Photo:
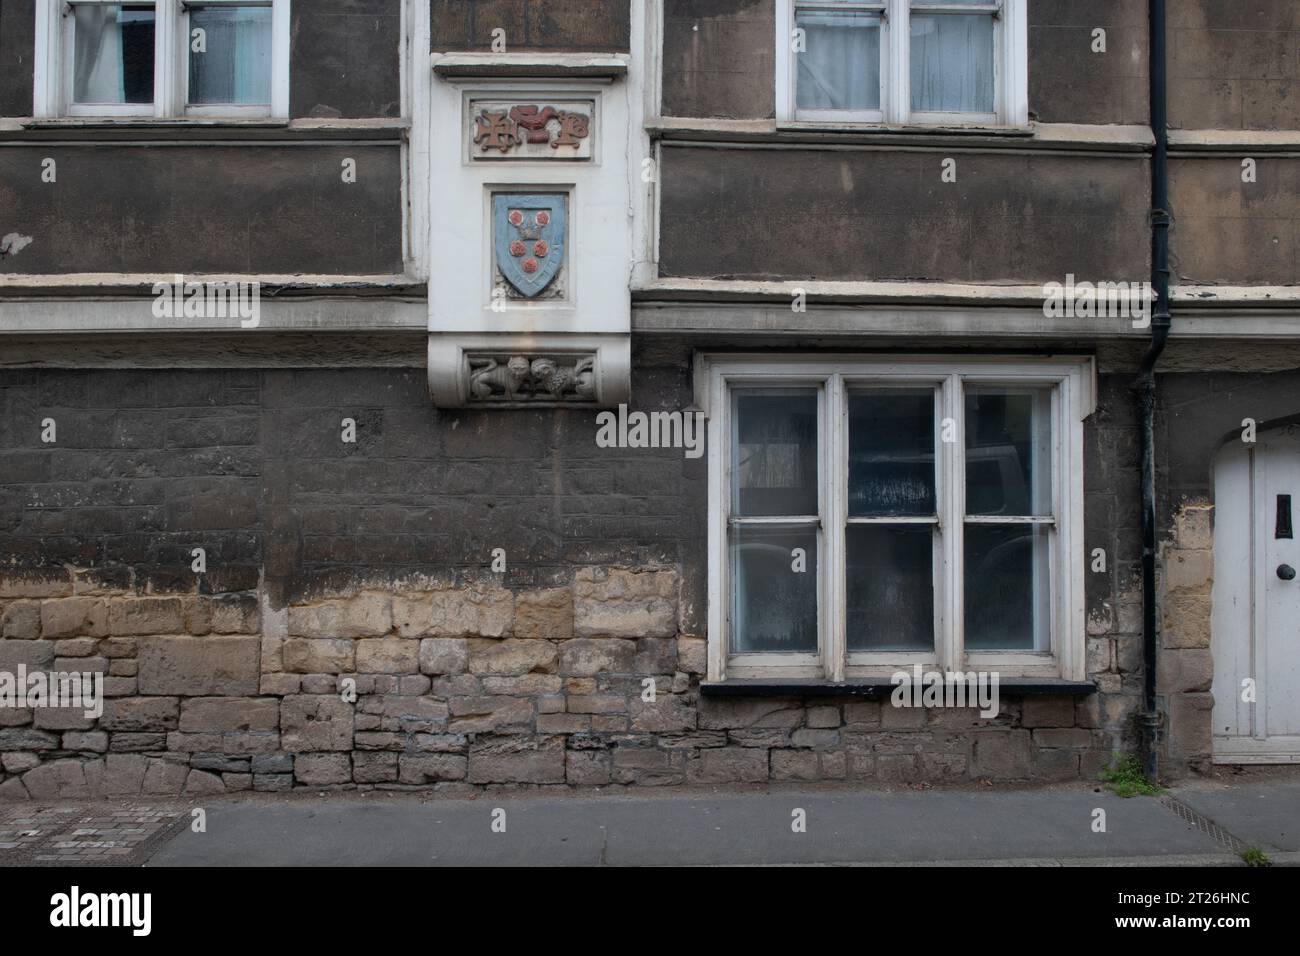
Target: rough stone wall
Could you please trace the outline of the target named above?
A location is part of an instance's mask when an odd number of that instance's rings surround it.
[[[790,780],[960,781],[980,779],[1056,781],[1094,775],[1109,760],[1111,740],[1095,697],[1006,700],[998,718],[984,720],[971,710],[900,710],[874,699],[712,698],[700,695],[706,640],[681,630],[680,578],[676,568],[578,567],[568,587],[510,590],[487,578],[331,595],[287,607],[281,635],[260,612],[256,594],[142,596],[103,589],[75,572],[11,578],[4,583],[0,666],[104,673],[107,703],[97,722],[77,710],[0,710],[0,798],[39,798],[353,787],[465,789],[485,786],[727,783]]]
[[[1136,425],[1125,375],[1102,376],[1100,409],[1085,428],[1087,546],[1107,549],[1107,572],[1087,575],[1088,662],[1100,692],[1086,697],[1003,697],[1001,716],[984,721],[971,711],[909,710],[855,697],[709,697],[699,690],[705,666],[705,463],[673,449],[598,449],[592,412],[440,412],[429,406],[419,369],[0,371],[0,665],[104,672],[110,701],[98,722],[58,711],[0,709],[0,793],[15,797],[341,786],[470,788],[488,786],[719,783],[790,779],[905,781],[1039,781],[1094,777],[1115,749],[1130,746],[1141,684],[1136,584]],[[638,348],[632,407],[674,409],[690,404],[690,351],[679,342]],[[208,572],[197,578],[188,567],[193,546],[207,548]],[[50,416],[60,423],[57,444],[40,443],[40,422]],[[358,422],[357,444],[338,440],[344,415]],[[508,552],[504,575],[489,570],[492,548]],[[646,678],[654,681],[655,701],[642,700]]]
[[[1099,690],[1088,702],[1090,720],[1105,732],[1111,751],[1132,751],[1140,740],[1135,719],[1142,709],[1143,665],[1141,626],[1141,555],[1138,422],[1135,403],[1129,388],[1131,377],[1123,374],[1100,375],[1098,408],[1085,427],[1085,538],[1088,557],[1085,585],[1087,612],[1087,672]],[[1095,570],[1095,549],[1104,551],[1105,570]]]
[[[1261,356],[1243,352],[1240,358],[1225,357],[1223,362],[1237,370],[1161,375],[1157,469],[1159,542],[1158,581],[1162,636],[1157,687],[1165,723],[1163,730],[1167,770],[1173,777],[1200,769],[1208,762],[1212,745],[1212,674],[1211,629],[1213,570],[1213,465],[1225,442],[1240,441],[1243,419],[1253,419],[1260,433],[1300,416],[1300,369],[1260,372],[1268,366]],[[1293,360],[1283,355],[1275,363],[1282,366]]]
[[[1213,664],[1211,637],[1213,566],[1213,508],[1211,480],[1214,459],[1226,439],[1238,437],[1242,418],[1254,418],[1262,429],[1300,413],[1300,373],[1290,370],[1265,374],[1223,371],[1160,375],[1157,420],[1157,611],[1160,628],[1157,680],[1162,775],[1173,780],[1207,768],[1212,752]],[[1143,664],[1140,562],[1141,558],[1137,418],[1128,375],[1101,376],[1099,408],[1085,431],[1087,490],[1085,508],[1088,548],[1107,549],[1108,573],[1088,575],[1088,671],[1097,684],[1101,724],[1111,733],[1116,749],[1132,749],[1140,742],[1134,718],[1142,710]]]
[[[1187,771],[1204,769],[1211,757],[1213,697],[1210,692],[1214,669],[1211,648],[1211,594],[1213,579],[1213,505],[1198,498],[1180,506],[1170,536],[1161,544],[1158,581],[1159,611],[1161,618],[1161,646],[1158,658],[1157,689],[1165,719],[1163,739],[1169,776],[1183,776]]]

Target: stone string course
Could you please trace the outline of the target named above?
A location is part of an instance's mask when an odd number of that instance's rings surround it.
[[[102,672],[108,700],[98,721],[76,711],[0,708],[0,799],[191,794],[342,788],[465,790],[544,785],[598,786],[870,779],[883,782],[1053,781],[1093,777],[1108,761],[1130,713],[1131,696],[1003,699],[1001,715],[985,721],[973,710],[912,710],[859,699],[707,698],[698,690],[706,662],[706,640],[682,631],[677,568],[578,567],[569,586],[514,591],[492,584],[430,590],[366,590],[329,597],[263,616],[258,593],[158,595],[96,590],[78,594],[78,577],[0,581],[0,666]],[[1108,655],[1095,665],[1119,686],[1118,663]],[[656,700],[642,700],[643,679],[655,680]],[[354,680],[355,703],[341,692]]]

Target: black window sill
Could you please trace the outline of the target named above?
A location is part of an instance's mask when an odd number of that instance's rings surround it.
[[[830,697],[848,696],[870,698],[884,698],[889,696],[897,685],[888,678],[865,678],[836,683],[817,678],[760,679],[747,678],[713,682],[702,682],[700,687],[702,695],[721,697],[733,696],[776,697],[785,696]],[[1047,678],[1002,678],[998,684],[1000,696],[1086,696],[1096,692],[1096,685],[1090,681],[1071,681]]]

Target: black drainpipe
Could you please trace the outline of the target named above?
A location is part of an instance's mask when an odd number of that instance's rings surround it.
[[[1151,315],[1151,341],[1142,361],[1135,387],[1139,396],[1141,423],[1140,431],[1141,457],[1144,710],[1140,718],[1143,735],[1143,767],[1148,780],[1157,780],[1159,721],[1156,678],[1159,628],[1156,603],[1156,503],[1154,428],[1156,392],[1155,367],[1166,344],[1171,324],[1169,295],[1170,279],[1168,234],[1171,222],[1168,198],[1168,141],[1166,49],[1166,0],[1149,0],[1150,59],[1150,119],[1154,140],[1152,163],[1152,230],[1151,237],[1152,283],[1155,298]]]

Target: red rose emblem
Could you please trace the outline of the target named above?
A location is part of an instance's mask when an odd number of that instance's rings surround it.
[[[539,211],[536,215],[535,219],[536,225],[544,227],[550,224],[550,216],[548,211]]]
[[[509,248],[511,255],[515,257],[520,257],[524,255],[526,250],[524,243],[520,240],[516,239],[511,242]]]
[[[511,224],[517,227],[523,224],[523,214],[518,210],[511,210],[508,217]]]
[[[543,240],[539,240],[534,245],[533,250],[535,255],[539,258],[545,258],[550,250],[547,242]]]
[[[537,261],[532,258],[527,258],[522,264],[522,268],[523,272],[530,275],[536,273],[539,267]]]

